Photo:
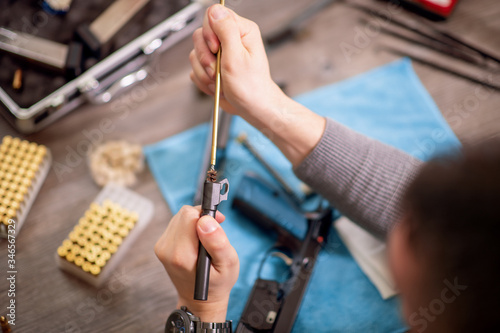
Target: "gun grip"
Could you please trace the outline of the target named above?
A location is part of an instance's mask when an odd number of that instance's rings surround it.
[[[210,272],[211,260],[210,256],[200,241],[199,246],[198,257],[196,270],[196,274],[194,296],[194,300],[201,300],[206,301],[208,297],[208,292]],[[202,212],[202,216],[209,215],[215,218],[216,211],[205,210]]]

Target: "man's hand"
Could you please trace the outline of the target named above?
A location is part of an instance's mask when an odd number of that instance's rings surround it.
[[[221,213],[217,212],[216,220],[209,216],[204,216],[200,219],[201,210],[200,206],[195,207],[185,206],[172,218],[167,228],[155,246],[155,253],[163,264],[177,290],[179,297],[178,308],[184,305],[204,322],[225,322],[230,291],[238,278],[239,268],[239,260],[236,252],[229,242],[225,233],[220,224],[225,218]],[[209,293],[207,301],[197,301],[193,300],[196,266],[199,242],[200,240],[212,259],[212,265],[210,275]]]
[[[213,5],[207,11],[204,18],[203,27],[195,31],[193,35],[194,47],[190,55],[190,59],[192,66],[191,78],[200,90],[210,95],[214,95],[215,87],[215,78],[216,54],[222,44],[221,72],[222,84],[222,92],[221,105],[224,110],[245,117],[254,112],[269,108],[271,104],[276,104],[276,99],[286,97],[271,78],[268,61],[263,44],[259,28],[255,23],[239,16],[231,10],[220,5]]]
[[[241,116],[252,125],[264,133],[278,147],[294,166],[299,165],[313,149],[319,141],[323,133],[326,120],[286,96],[271,78],[268,61],[258,26],[253,22],[237,15],[231,10],[220,5],[213,5],[207,11],[204,18],[203,27],[193,33],[194,48],[189,55],[192,66],[191,78],[202,91],[213,96],[215,87],[215,77],[216,53],[220,46],[222,50],[221,67],[222,88],[221,107],[226,111]]]

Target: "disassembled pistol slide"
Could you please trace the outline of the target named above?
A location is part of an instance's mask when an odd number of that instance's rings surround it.
[[[215,218],[218,205],[227,198],[229,187],[227,179],[217,182],[217,171],[215,170],[216,160],[217,142],[219,118],[219,111],[221,72],[221,46],[217,54],[216,71],[216,82],[213,114],[212,135],[211,157],[209,170],[207,172],[207,176],[204,184],[202,202],[202,212],[201,216],[209,215]],[[199,247],[194,295],[194,300],[208,300],[208,295],[209,280],[211,261],[210,256],[200,242]],[[219,4],[224,5],[224,0],[221,0]]]

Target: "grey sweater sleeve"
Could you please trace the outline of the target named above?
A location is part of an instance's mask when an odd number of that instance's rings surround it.
[[[387,234],[402,216],[400,204],[404,192],[409,184],[415,177],[422,162],[399,150],[358,133],[332,120],[327,118],[326,128],[319,143],[303,162],[294,169],[295,174],[304,182],[327,199],[344,215],[378,237],[385,238]]]

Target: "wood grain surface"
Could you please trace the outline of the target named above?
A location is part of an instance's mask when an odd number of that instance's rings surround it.
[[[12,332],[162,332],[166,318],[176,303],[176,291],[153,252],[153,247],[172,215],[149,171],[142,172],[138,184],[131,189],[155,202],[154,219],[126,255],[108,284],[96,289],[59,270],[54,259],[56,249],[101,189],[91,179],[85,156],[77,152],[88,149],[90,136],[97,142],[113,139],[124,139],[144,145],[153,143],[208,120],[211,112],[212,99],[200,96],[190,81],[188,55],[192,47],[191,39],[186,39],[163,55],[152,76],[131,91],[106,105],[82,107],[40,132],[22,137],[0,117],[0,135],[16,135],[48,146],[53,153],[54,164],[71,166],[63,173],[52,168],[17,239],[16,325]],[[380,33],[372,35],[367,43],[348,60],[339,48],[342,42],[355,45],[356,32],[367,27],[360,19],[371,20],[369,16],[341,3],[334,3],[305,23],[301,36],[268,52],[274,80],[286,85],[286,92],[292,96],[331,83],[340,81],[397,59],[396,55],[380,50],[384,44],[435,62],[490,80],[500,86],[500,76],[492,71],[483,71],[434,51]],[[500,132],[500,92],[481,90],[479,85],[419,63],[413,63],[416,72],[461,141],[467,143],[498,137]],[[455,33],[470,42],[500,56],[500,3],[496,0],[461,0],[453,15],[444,23],[427,23]],[[252,0],[227,0],[228,6],[259,24],[264,35],[273,32],[313,2],[306,0]],[[6,313],[7,286],[6,279],[7,242],[0,240],[0,313]],[[389,5],[385,2],[363,1],[368,5],[383,11]],[[404,20],[414,16],[400,9],[394,16]]]

